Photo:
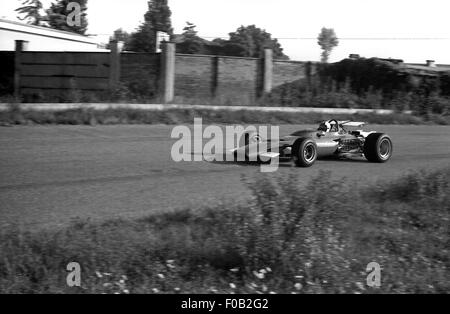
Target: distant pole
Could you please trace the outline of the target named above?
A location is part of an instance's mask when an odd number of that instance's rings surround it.
[[[161,61],[161,91],[162,101],[165,103],[171,103],[174,99],[174,95],[175,73],[175,54],[176,48],[175,43],[171,42],[164,42],[160,45],[162,46]]]
[[[20,86],[21,68],[21,64],[22,64],[21,60],[22,52],[25,50],[27,42],[22,40],[16,40],[15,43],[15,53],[14,80],[14,96],[16,100],[20,102],[21,96]]]
[[[273,53],[272,49],[268,48],[264,48],[264,62],[263,89],[264,93],[269,93],[272,91],[273,83]]]
[[[109,84],[110,90],[113,91],[118,85],[120,81],[120,54],[118,42],[117,40],[112,40],[110,43],[110,65]]]

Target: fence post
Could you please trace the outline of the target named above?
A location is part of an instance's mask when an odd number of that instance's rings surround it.
[[[117,40],[112,40],[110,43],[110,67],[109,82],[109,86],[111,91],[115,90],[118,85],[120,81],[120,54],[118,42]]]
[[[16,100],[16,101],[20,101],[21,95],[20,85],[21,69],[21,63],[22,65],[21,58],[22,52],[26,50],[26,43],[28,42],[21,40],[15,40],[15,56],[14,61],[15,59],[14,68],[14,96]]]
[[[264,62],[263,83],[263,89],[264,93],[269,93],[272,91],[273,81],[273,53],[272,49],[268,48],[264,48]]]
[[[174,99],[174,95],[175,73],[175,56],[176,48],[175,43],[171,42],[161,42],[162,49],[161,58],[161,80],[160,84],[161,88],[160,93],[161,93],[162,101],[165,103],[171,103]]]

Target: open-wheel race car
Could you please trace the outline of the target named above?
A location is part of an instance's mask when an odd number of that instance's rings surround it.
[[[364,157],[370,162],[381,163],[387,162],[391,158],[393,151],[393,144],[391,138],[386,134],[373,131],[363,131],[364,122],[340,121],[333,119],[322,122],[317,130],[300,130],[288,136],[283,137],[276,143],[272,141],[263,139],[257,134],[246,133],[244,146],[231,151],[235,157],[241,156],[245,156],[245,160],[267,162],[274,158],[286,159],[293,160],[298,167],[309,167],[313,165],[318,158],[335,156],[339,158]],[[260,145],[264,142],[265,145]]]

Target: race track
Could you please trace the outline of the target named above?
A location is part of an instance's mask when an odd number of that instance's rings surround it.
[[[101,220],[122,217],[129,218],[140,217],[159,211],[173,210],[185,207],[197,207],[224,202],[245,202],[250,193],[241,182],[241,174],[252,176],[260,172],[259,166],[230,163],[189,162],[175,163],[171,158],[170,151],[175,140],[170,139],[171,126],[30,126],[24,127],[0,128],[0,227],[16,223],[32,230],[47,227],[63,226],[77,217]],[[312,169],[294,168],[288,163],[281,166],[278,173],[294,172],[306,180],[315,175],[322,169],[331,171],[334,176],[354,177],[364,185],[378,179],[390,180],[410,170],[421,169],[433,169],[450,166],[450,127],[436,126],[370,126],[374,129],[388,133],[392,136],[395,146],[393,159],[388,164],[372,164],[365,161],[346,161],[332,160],[318,161]],[[281,126],[281,136],[306,126]]]

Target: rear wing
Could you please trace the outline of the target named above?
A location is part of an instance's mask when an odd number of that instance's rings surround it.
[[[338,123],[344,127],[346,126],[349,127],[362,127],[367,124],[364,122],[345,121],[339,121]]]

